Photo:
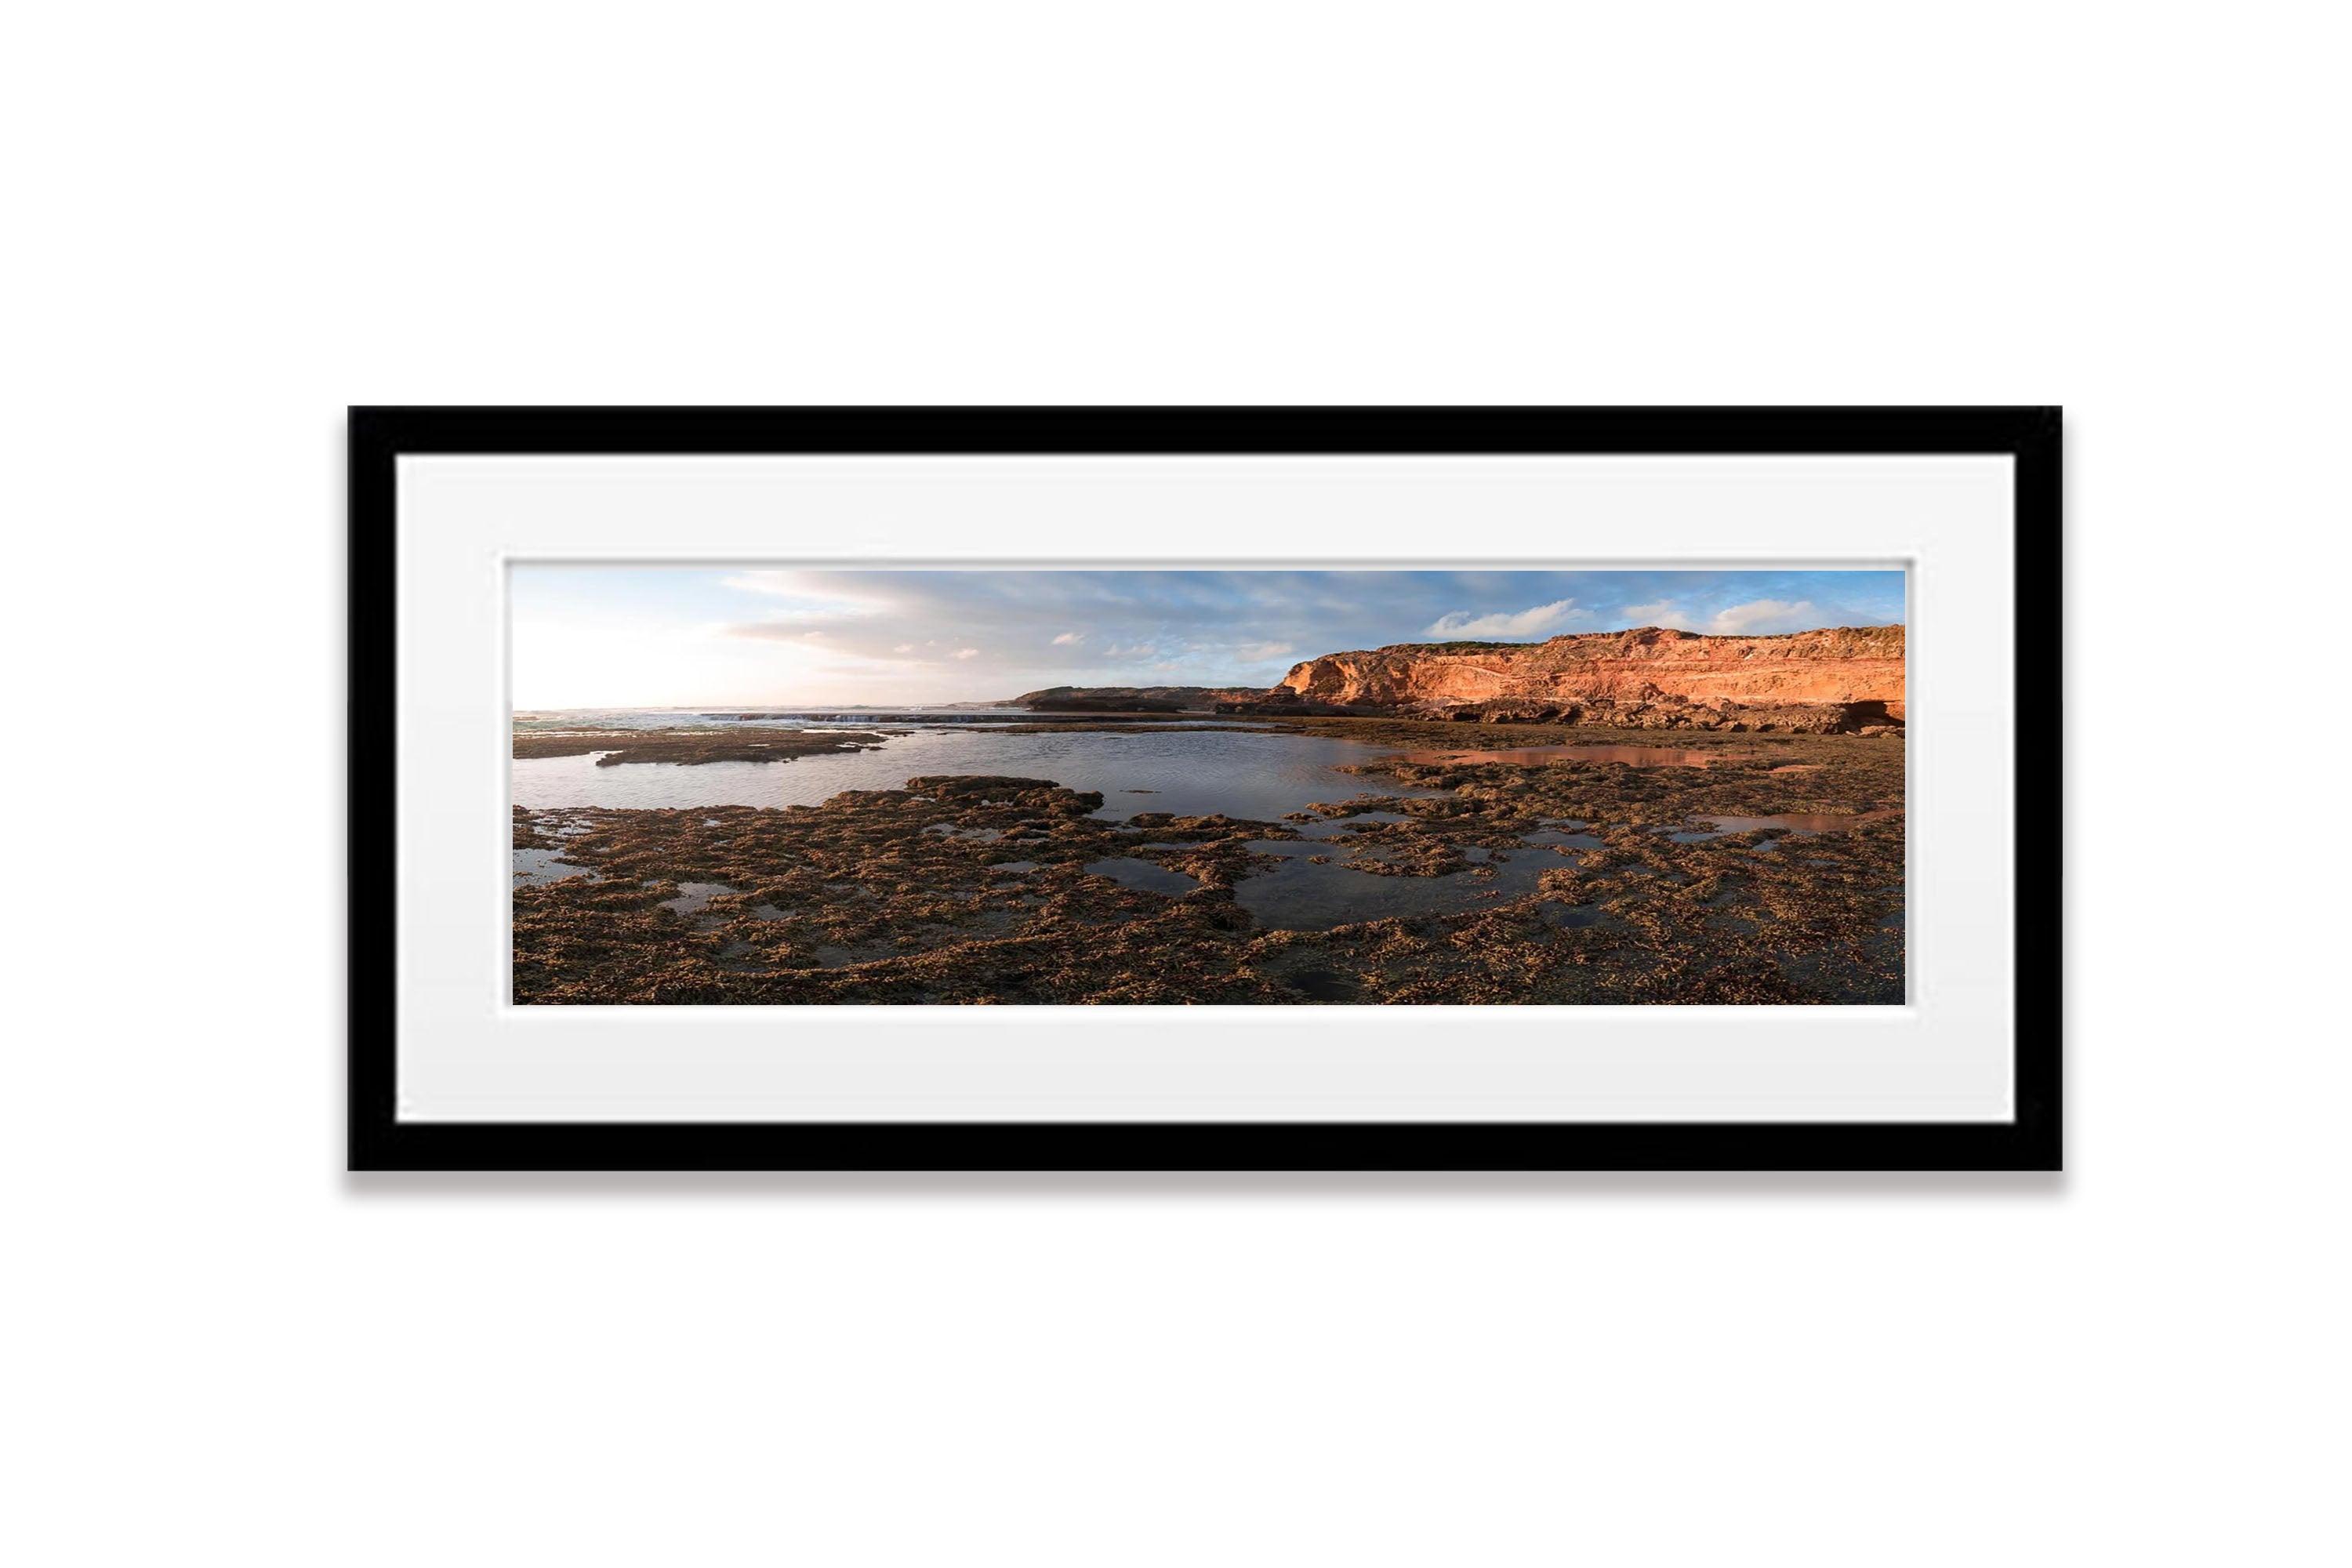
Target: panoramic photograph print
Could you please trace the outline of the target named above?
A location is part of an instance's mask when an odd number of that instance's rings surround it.
[[[512,999],[519,1005],[1899,1005],[1905,1001],[1906,581],[1902,571],[904,570],[518,563],[509,569]]]

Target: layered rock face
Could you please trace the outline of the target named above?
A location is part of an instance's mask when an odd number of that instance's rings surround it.
[[[1262,703],[1271,710],[1355,711],[1486,722],[1563,721],[1655,728],[1846,730],[1901,722],[1905,712],[1905,629],[1886,626],[1824,629],[1770,637],[1711,637],[1659,627],[1556,637],[1540,644],[1431,644],[1328,655],[1297,665]]]

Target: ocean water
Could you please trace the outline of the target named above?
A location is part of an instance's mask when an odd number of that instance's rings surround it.
[[[519,732],[565,732],[581,730],[628,731],[672,729],[908,730],[929,723],[987,729],[1038,722],[1040,716],[1018,710],[968,709],[946,705],[911,705],[880,708],[868,705],[791,710],[732,709],[635,709],[526,710],[514,712],[513,728]],[[1209,728],[1249,727],[1250,720],[1199,715],[1151,715],[1141,722]],[[1138,721],[1133,715],[1101,715],[1123,721]],[[1070,713],[1047,716],[1070,719]]]
[[[995,774],[1047,779],[1075,790],[1104,793],[1100,818],[1120,820],[1147,811],[1273,820],[1317,803],[1370,794],[1399,795],[1437,793],[1339,773],[1337,765],[1369,760],[1395,749],[1326,736],[1199,726],[1175,731],[1009,734],[982,727],[906,731],[875,749],[769,763],[637,763],[599,768],[593,754],[511,761],[512,804],[534,809],[579,806],[621,808],[814,805],[844,790],[902,789],[911,776],[940,773]]]

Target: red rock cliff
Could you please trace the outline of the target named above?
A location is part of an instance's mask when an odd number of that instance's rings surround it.
[[[1836,706],[1901,721],[1905,698],[1905,628],[1898,626],[1823,629],[1770,637],[1711,637],[1659,627],[1556,637],[1541,644],[1408,645],[1324,656],[1295,666],[1274,693],[1314,702],[1427,715],[1498,720],[1555,718],[1645,724],[1669,721],[1677,710],[1711,728],[1742,710]]]

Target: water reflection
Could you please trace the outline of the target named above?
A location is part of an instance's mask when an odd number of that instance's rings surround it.
[[[601,875],[586,866],[557,864],[555,858],[566,852],[561,848],[516,848],[512,853],[512,868],[515,886],[541,885],[572,878],[584,877],[592,882],[602,880]]]
[[[1412,820],[1403,814],[1386,811],[1367,811],[1348,817],[1328,818],[1295,825],[1302,837],[1318,840],[1328,840],[1345,837],[1356,832],[1359,825],[1400,824]]]
[[[682,881],[677,884],[680,889],[679,896],[661,901],[659,907],[670,910],[681,916],[698,914],[715,897],[735,895],[739,890],[722,884],[711,882]]]
[[[1359,793],[1360,784],[1333,769],[1380,755],[1380,749],[1365,742],[1322,735],[1192,729],[1181,731],[1014,734],[986,731],[923,731],[895,736],[875,750],[804,756],[787,763],[635,763],[599,768],[592,756],[521,759],[510,763],[513,804],[533,809],[575,806],[624,808],[816,805],[844,790],[901,790],[909,776],[943,773],[988,774],[1048,779],[1076,791],[1101,791],[1107,801],[1096,816],[1118,821],[1143,811],[1268,820]],[[1426,796],[1439,792],[1382,784],[1382,794]]]
[[[1561,828],[1548,828],[1523,835],[1523,842],[1528,845],[1597,849],[1605,847],[1603,841],[1595,835]]]
[[[1254,839],[1247,847],[1283,858],[1276,868],[1243,879],[1234,888],[1236,900],[1263,929],[1315,931],[1378,919],[1451,913],[1489,903],[1511,900],[1536,892],[1542,871],[1560,868],[1558,857],[1522,853],[1507,861],[1437,877],[1384,875],[1354,869],[1337,859],[1316,865],[1309,857],[1328,854],[1324,844]]]

